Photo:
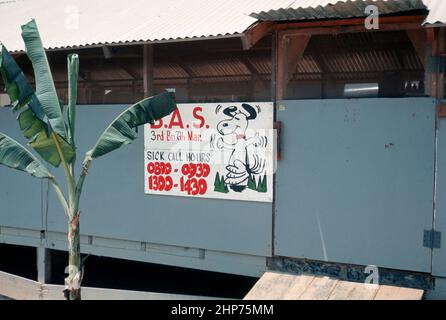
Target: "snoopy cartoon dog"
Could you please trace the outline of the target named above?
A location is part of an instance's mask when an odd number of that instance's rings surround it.
[[[226,168],[228,172],[225,176],[225,182],[234,192],[241,192],[246,189],[249,179],[253,175],[262,173],[265,166],[265,160],[262,160],[255,151],[256,147],[266,145],[266,137],[260,136],[257,131],[253,137],[247,137],[246,134],[250,121],[256,119],[260,110],[255,108],[248,104],[242,104],[240,108],[236,106],[232,106],[226,107],[222,113],[228,117],[217,124],[217,131],[221,136],[216,142],[216,148],[232,150]]]

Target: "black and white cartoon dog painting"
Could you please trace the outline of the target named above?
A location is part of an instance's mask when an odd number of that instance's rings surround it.
[[[258,148],[265,148],[268,142],[266,136],[262,136],[257,132],[250,130],[251,136],[247,136],[247,130],[251,122],[255,120],[261,111],[259,106],[254,107],[248,104],[244,103],[239,106],[229,106],[221,110],[221,105],[217,106],[216,113],[222,112],[226,118],[217,124],[217,136],[215,139],[215,146],[219,149],[225,149],[231,152],[226,168],[226,172],[222,173],[221,180],[226,191],[228,187],[235,192],[241,192],[247,188],[253,189],[262,192],[256,186],[256,175],[264,174],[265,164],[266,161],[259,155]],[[264,181],[264,188],[266,191],[266,175]],[[258,181],[260,186],[261,180],[261,176]],[[254,189],[251,184],[254,184]]]

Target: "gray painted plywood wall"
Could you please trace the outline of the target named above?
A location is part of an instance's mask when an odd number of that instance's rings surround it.
[[[446,198],[446,118],[441,118],[438,120],[437,131],[437,177],[436,186],[437,186],[435,198],[435,230],[441,232],[441,239],[440,248],[435,248],[433,251],[433,268],[432,273],[437,276],[446,277]]]
[[[433,99],[417,98],[403,99],[384,99],[285,101],[279,103],[278,120],[283,121],[282,150],[283,159],[278,163],[276,197],[275,255],[365,265],[376,265],[390,268],[431,272],[431,250],[423,247],[423,230],[432,228],[433,209],[434,156],[435,134],[435,105]]]
[[[41,180],[33,178],[26,173],[10,169],[0,165],[0,226],[14,227],[19,226],[20,228],[42,230],[42,184]],[[10,108],[0,108],[0,131],[8,135],[23,144],[26,144],[26,140],[19,130],[17,121]]]
[[[140,127],[138,139],[133,143],[92,162],[81,202],[81,234],[101,237],[206,249],[260,256],[270,256],[272,236],[272,205],[264,203],[147,195],[144,194],[144,168],[143,131]],[[23,173],[0,167],[0,199],[4,212],[0,216],[0,225],[62,232],[66,232],[66,218],[51,188],[47,194],[47,183],[41,191],[41,182]],[[86,151],[90,148],[109,122],[115,118],[125,107],[112,105],[80,106],[78,110],[77,145],[79,149],[78,169]],[[24,142],[10,109],[0,109],[0,130]],[[59,180],[63,181],[63,170],[51,170]],[[48,194],[49,199],[48,206],[39,199]],[[26,196],[27,201],[22,201],[19,191]]]

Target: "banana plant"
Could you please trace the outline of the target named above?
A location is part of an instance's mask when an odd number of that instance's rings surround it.
[[[5,89],[13,105],[12,111],[18,114],[17,118],[20,129],[28,140],[28,146],[39,155],[40,159],[24,146],[5,134],[0,132],[0,164],[18,170],[26,172],[36,178],[47,179],[52,186],[65,212],[68,222],[68,250],[69,254],[68,275],[65,280],[65,297],[70,300],[81,300],[81,285],[83,269],[81,263],[80,238],[80,201],[84,183],[92,160],[98,158],[131,142],[137,137],[136,128],[141,125],[154,122],[172,113],[177,108],[173,92],[167,92],[141,100],[124,111],[105,129],[90,151],[86,153],[80,172],[77,177],[75,172],[76,152],[75,136],[77,88],[79,65],[79,55],[70,53],[67,58],[68,80],[68,107],[65,109],[58,97],[45,51],[35,21],[31,21],[22,26],[22,36],[26,49],[26,53],[32,63],[35,77],[35,89],[30,85],[21,69],[5,47],[1,44],[0,59],[0,71],[5,85]],[[44,164],[44,162],[56,168],[62,166],[64,172],[67,192],[63,192],[59,183]]]

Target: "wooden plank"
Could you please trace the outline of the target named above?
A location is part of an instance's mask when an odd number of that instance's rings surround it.
[[[315,277],[310,286],[303,293],[303,294],[299,296],[298,300],[327,300],[336,286],[338,282],[338,280],[327,277]]]
[[[243,300],[346,300],[420,300],[423,295],[423,290],[389,286],[383,286],[354,282],[342,281],[328,277],[315,276],[311,275],[296,275],[277,272],[266,272],[257,282]]]
[[[137,291],[113,289],[86,287],[82,287],[82,300],[206,300],[217,299],[214,297],[183,295],[162,293]],[[64,286],[60,285],[42,285],[42,300],[65,300],[62,293]]]
[[[407,288],[397,287],[382,285],[379,289],[375,297],[375,300],[421,300],[423,296],[423,290]]]
[[[293,282],[290,286],[287,292],[284,293],[283,298],[285,300],[298,300],[301,295],[305,292],[315,279],[315,276],[307,275],[302,275],[295,278]]]
[[[52,285],[44,284],[15,275],[0,271],[0,295],[8,297],[17,300],[65,300],[63,295],[64,285]],[[199,300],[222,299],[217,297],[197,296],[172,294],[152,292],[133,291],[127,290],[110,289],[86,287],[82,287],[82,299],[85,300]]]
[[[372,285],[363,283],[359,283],[344,281],[339,281],[330,296],[328,300],[373,300],[379,288],[379,285]]]
[[[297,276],[295,275],[271,272],[266,272],[259,280],[245,297],[244,300],[295,300],[304,292],[313,280],[315,276],[301,275]]]
[[[4,272],[0,272],[0,294],[8,297],[13,299],[22,300],[36,300],[40,299],[40,283],[24,278]]]
[[[256,283],[253,287],[245,297],[244,300],[255,300],[274,299],[270,297],[272,292],[274,292],[276,284],[281,275],[280,273],[270,272],[266,272]]]

